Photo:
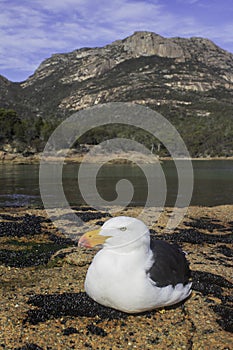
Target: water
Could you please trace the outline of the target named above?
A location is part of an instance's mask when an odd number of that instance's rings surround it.
[[[194,191],[190,205],[210,206],[226,204],[233,204],[233,160],[212,160],[210,161],[193,161],[194,175]],[[0,207],[15,206],[24,206],[43,207],[42,202],[40,197],[38,171],[40,166],[34,165],[0,164]],[[147,197],[147,182],[141,169],[136,166],[124,165],[106,165],[99,170],[97,181],[97,187],[100,195],[107,201],[114,200],[117,195],[115,190],[115,186],[118,181],[123,178],[127,178],[134,185],[134,194],[131,205],[144,205]],[[77,205],[86,204],[83,199],[77,185],[78,164],[66,164],[63,170],[63,185],[66,196],[71,205]],[[167,186],[166,206],[173,206],[177,196],[177,175],[175,166],[172,161],[163,161],[162,166],[166,178]],[[90,193],[90,202],[92,193]]]

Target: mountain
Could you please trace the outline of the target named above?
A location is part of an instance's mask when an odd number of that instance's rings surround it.
[[[223,148],[233,149],[228,138],[233,137],[231,127],[233,112],[233,54],[221,49],[208,39],[194,37],[189,39],[176,37],[172,38],[165,38],[152,32],[135,32],[133,35],[100,48],[84,48],[68,53],[56,54],[42,62],[34,74],[22,83],[12,83],[0,75],[0,106],[12,108],[23,117],[40,116],[45,119],[52,116],[65,117],[81,109],[100,103],[116,101],[131,101],[151,107],[170,119],[182,134],[187,133],[197,137],[197,148],[202,144],[204,136],[202,129],[206,129],[207,136],[214,131],[212,137],[216,137],[220,128],[227,127],[227,147],[224,143]],[[225,142],[221,138],[220,143]]]
[[[17,98],[18,94],[21,94],[22,89],[19,84],[10,82],[8,79],[0,75],[0,107],[3,108],[12,108],[16,106],[17,104]]]

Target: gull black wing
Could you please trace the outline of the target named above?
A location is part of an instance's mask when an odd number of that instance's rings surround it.
[[[186,284],[188,283],[191,275],[188,262],[183,251],[182,251],[180,247],[174,244],[170,244],[164,241],[158,240],[151,240],[150,246],[153,253],[153,264],[147,272],[151,280],[159,287],[164,287],[168,285],[174,286],[179,283]]]

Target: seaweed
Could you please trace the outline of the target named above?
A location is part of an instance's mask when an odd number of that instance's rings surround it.
[[[2,215],[1,213],[1,218],[9,221],[1,221],[0,224],[0,236],[9,237],[9,236],[18,237],[23,237],[29,235],[34,235],[38,234],[42,232],[41,223],[43,222],[47,222],[47,219],[44,218],[40,216],[25,214],[24,216],[18,217],[17,218],[13,216],[7,215]]]
[[[70,239],[63,236],[56,235],[53,233],[42,228],[42,223],[49,223],[49,220],[41,216],[32,215],[26,214],[22,216],[15,216],[7,214],[2,214],[1,217],[4,221],[0,222],[0,236],[8,239],[1,244],[0,253],[0,264],[4,264],[5,266],[18,267],[25,267],[43,265],[47,264],[50,258],[56,251],[69,246],[74,245],[74,242]],[[45,234],[46,238],[42,241],[39,242],[34,239],[35,236]],[[26,238],[29,240],[21,240],[21,238]]]
[[[201,271],[192,271],[193,285],[193,289],[201,293],[205,296],[211,295],[220,299],[222,303],[219,305],[213,305],[213,301],[210,299],[206,299],[206,301],[212,303],[208,306],[217,314],[218,318],[216,320],[221,327],[226,331],[233,333],[233,309],[232,304],[233,300],[232,295],[233,284],[221,276],[214,274]],[[229,289],[230,294],[225,296],[224,289]]]
[[[102,320],[107,319],[124,319],[128,317],[126,313],[110,308],[101,305],[92,300],[85,292],[78,293],[69,293],[45,295],[40,294],[30,297],[28,303],[38,308],[28,310],[24,323],[36,324],[41,322],[45,322],[49,319],[60,318],[66,316],[97,317]],[[209,305],[220,317],[217,320],[221,327],[229,332],[232,331],[232,309],[230,304],[226,304],[232,301],[230,297],[225,296],[223,292],[226,288],[231,289],[233,288],[233,284],[221,276],[201,271],[192,271],[193,289],[205,296],[211,295],[222,300],[222,305],[217,306]],[[99,335],[104,334],[99,328],[93,327],[93,325],[87,329],[92,333],[99,332]],[[150,317],[153,311],[142,313]]]
[[[26,319],[23,321],[34,325],[41,322],[45,322],[46,320],[51,319],[58,318],[66,316],[76,316],[95,317],[97,316],[102,319],[121,319],[127,317],[127,314],[101,305],[92,300],[85,292],[78,293],[67,293],[59,294],[43,295],[41,294],[33,296],[29,298],[28,303],[38,308],[32,309],[28,311]]]

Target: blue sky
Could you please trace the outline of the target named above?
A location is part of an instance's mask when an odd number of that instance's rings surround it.
[[[13,81],[22,81],[32,74],[42,61],[55,53],[62,53],[85,47],[92,47],[103,46],[118,39],[122,39],[139,30],[151,31],[166,37],[172,37],[176,36],[187,37],[196,36],[208,38],[224,49],[233,52],[233,5],[232,0],[151,0],[56,0],[0,0],[0,74]]]

